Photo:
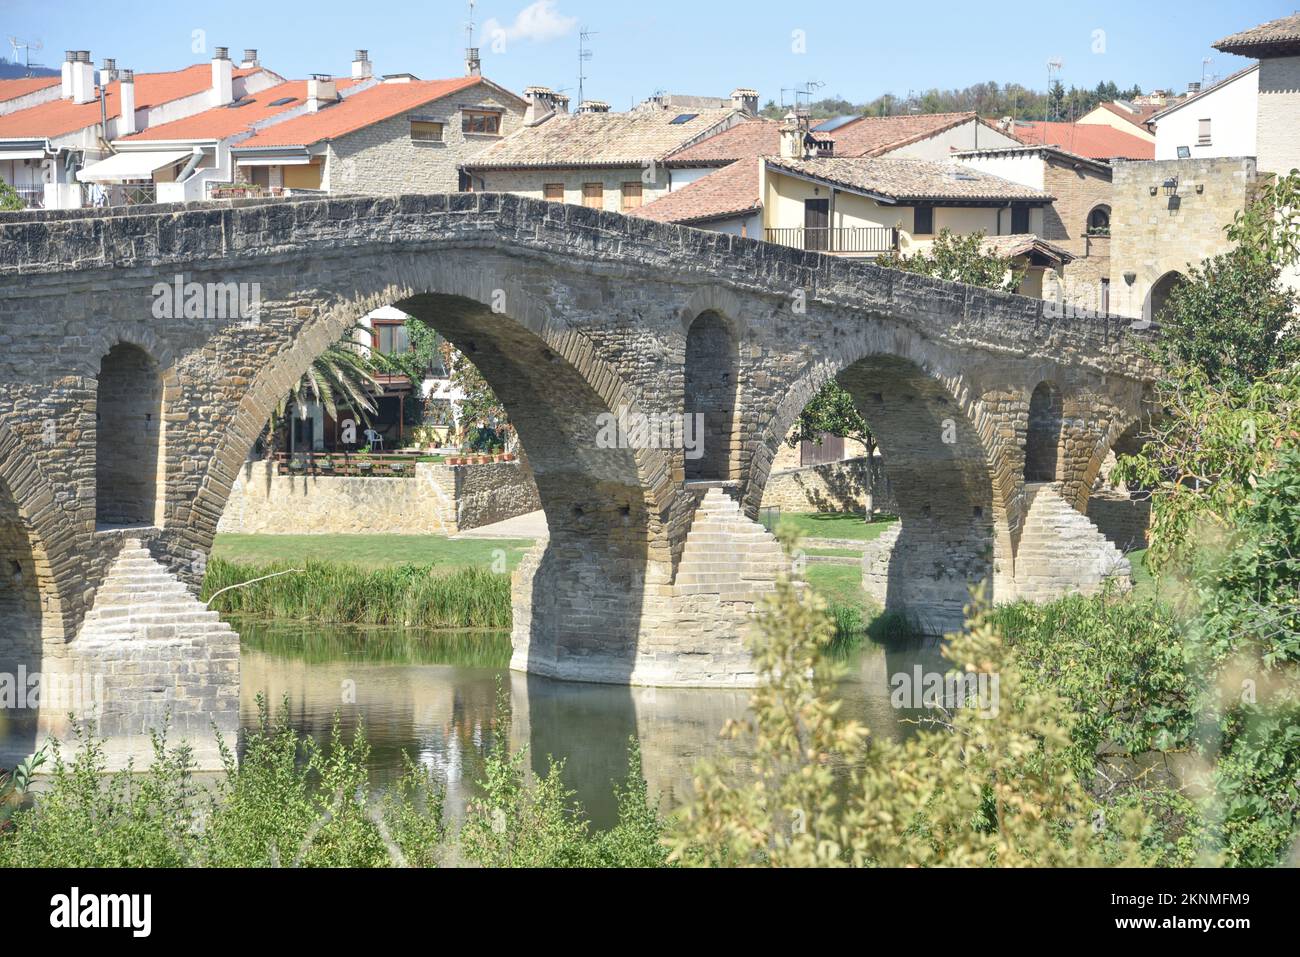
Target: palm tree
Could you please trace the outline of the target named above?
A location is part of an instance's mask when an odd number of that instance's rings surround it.
[[[370,425],[370,416],[377,413],[376,395],[382,388],[375,374],[388,368],[388,359],[355,336],[358,330],[370,334],[369,328],[359,323],[316,359],[287,395],[281,397],[272,415],[271,428],[272,436],[278,435],[280,424],[286,417],[290,402],[304,415],[309,401],[318,402],[332,418],[337,419],[339,402],[357,411],[366,425]]]

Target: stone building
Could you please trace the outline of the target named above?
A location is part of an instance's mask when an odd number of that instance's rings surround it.
[[[1111,269],[1114,282],[1110,299],[1111,311],[1127,316],[1157,318],[1172,288],[1186,276],[1187,269],[1230,248],[1224,229],[1251,198],[1256,182],[1256,160],[1250,156],[1141,162],[1120,162],[1115,165],[1112,183],[1111,238]]]
[[[459,169],[471,158],[519,129],[526,107],[525,100],[476,73],[459,78],[422,81],[402,74],[343,93],[330,77],[315,78],[317,108],[261,129],[232,150],[237,165],[245,170],[252,183],[270,188],[282,187],[374,195],[414,192],[447,192],[466,188]]]
[[[1099,311],[1109,311],[1111,274],[1110,263],[1112,188],[1111,164],[1051,146],[1029,146],[965,151],[956,155],[959,162],[976,169],[1047,192],[1054,200],[1044,211],[1040,238],[1070,253],[1074,257],[1043,287],[1044,298],[1055,298],[1066,304]]]
[[[672,191],[674,174],[665,161],[671,153],[725,131],[749,117],[742,105],[748,102],[737,90],[736,107],[689,110],[641,109],[626,113],[609,113],[607,104],[591,101],[580,105],[577,114],[567,113],[567,100],[543,87],[530,87],[525,92],[529,102],[528,114],[519,132],[480,154],[464,165],[474,191],[498,191],[628,214]]]

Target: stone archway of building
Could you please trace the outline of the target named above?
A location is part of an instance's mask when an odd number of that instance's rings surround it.
[[[1030,398],[1026,437],[1024,475],[1026,482],[1052,482],[1058,479],[1059,451],[1063,425],[1063,399],[1060,390],[1045,380],[1036,386]]]
[[[732,476],[732,461],[735,448],[736,414],[738,394],[738,342],[728,322],[717,311],[707,310],[696,317],[687,331],[684,366],[684,413],[700,424],[694,431],[700,444],[698,457],[688,448],[684,466],[687,480],[728,481]]]
[[[1148,295],[1144,316],[1154,321],[1159,322],[1173,290],[1186,281],[1186,275],[1176,270],[1171,270],[1160,277],[1152,286]]]
[[[96,522],[107,526],[162,525],[165,508],[165,459],[163,401],[163,378],[157,361],[141,347],[119,341],[102,356],[97,383],[96,430]]]

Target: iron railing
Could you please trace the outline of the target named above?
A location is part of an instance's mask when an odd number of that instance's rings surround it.
[[[40,209],[44,208],[44,197],[45,193],[43,185],[36,185],[32,186],[21,186],[15,187],[15,190],[28,209]]]
[[[765,229],[765,238],[769,242],[810,251],[856,254],[875,254],[897,251],[899,247],[899,230],[895,227],[874,227],[789,227]]]

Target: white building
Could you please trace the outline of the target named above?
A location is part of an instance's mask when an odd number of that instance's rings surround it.
[[[1190,159],[1221,157],[1255,156],[1257,152],[1257,105],[1260,71],[1256,63],[1152,116],[1149,121],[1155,128],[1155,160]]]

